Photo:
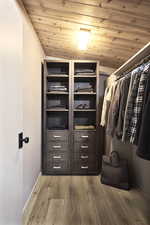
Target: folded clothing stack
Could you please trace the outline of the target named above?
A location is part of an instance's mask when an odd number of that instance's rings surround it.
[[[80,88],[80,87],[76,89],[75,92],[93,92],[93,90],[94,92],[93,87],[85,88]]]
[[[76,75],[95,75],[95,73],[94,69],[76,69],[75,74]]]
[[[89,106],[86,104],[80,104],[76,106],[75,109],[89,109]]]
[[[49,106],[49,109],[67,109],[67,105],[59,104],[61,105],[55,105]]]
[[[95,128],[95,126],[93,125],[75,125],[75,130],[94,130]]]
[[[67,91],[67,87],[62,85],[52,85],[54,86],[49,86],[48,89],[50,91]]]

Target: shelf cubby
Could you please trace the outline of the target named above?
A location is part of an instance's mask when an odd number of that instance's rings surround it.
[[[50,130],[64,130],[68,129],[69,125],[68,112],[53,112],[47,111],[47,120],[46,125],[47,123],[47,129]]]
[[[74,126],[79,125],[84,126],[88,126],[92,125],[92,126],[96,127],[96,112],[94,111],[95,112],[85,111],[75,111],[74,114]]]
[[[69,75],[69,63],[67,62],[47,62],[47,70],[48,76],[54,75],[56,76],[60,76]]]
[[[86,62],[75,62],[74,65],[74,74],[77,75],[84,75],[82,74],[87,75],[96,75],[96,69],[97,65],[94,61],[93,64],[91,61],[90,63]]]
[[[76,95],[75,93],[74,100],[74,109],[77,110],[79,109],[78,107],[80,106],[80,110],[83,105],[84,107],[85,111],[87,109],[96,109],[96,101],[95,96],[91,95],[92,96],[83,95],[79,96],[81,95]]]
[[[49,91],[51,92],[46,92],[47,95],[68,95],[69,93],[70,92],[57,91]]]

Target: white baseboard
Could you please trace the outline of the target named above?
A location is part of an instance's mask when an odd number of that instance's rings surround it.
[[[29,196],[26,202],[25,203],[24,207],[23,208],[22,212],[23,214],[26,209],[29,203],[33,193],[35,189],[41,175],[41,172],[40,172],[33,187]]]

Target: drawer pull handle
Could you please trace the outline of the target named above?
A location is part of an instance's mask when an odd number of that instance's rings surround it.
[[[89,157],[87,156],[81,156],[81,159],[87,159]]]
[[[57,138],[61,138],[61,136],[55,135],[52,137]]]
[[[85,135],[80,136],[83,138],[88,138],[90,136],[86,135],[88,136]]]
[[[53,166],[54,169],[61,169],[61,166]]]
[[[54,159],[60,159],[62,157],[60,156],[53,156]]]
[[[81,169],[88,169],[88,166],[81,166]]]
[[[53,146],[53,148],[57,149],[62,147],[59,145],[57,146]]]
[[[86,149],[89,147],[87,146],[83,146],[85,145],[81,146],[81,148]]]

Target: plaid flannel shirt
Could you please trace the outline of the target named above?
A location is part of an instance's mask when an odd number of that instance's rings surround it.
[[[122,141],[128,141],[130,140],[131,132],[130,134],[131,128],[131,121],[133,113],[134,105],[138,90],[140,78],[140,76],[142,72],[143,67],[140,67],[138,68],[132,72],[131,77],[130,85],[129,90],[127,101],[125,112],[124,121],[123,132]]]
[[[143,105],[144,101],[144,97],[146,88],[146,86],[148,75],[150,75],[150,65],[146,65],[142,73],[140,78],[138,90],[134,105],[133,110],[133,112],[131,120],[128,134],[130,137],[130,141],[132,144],[136,144],[136,142],[138,135],[138,124],[141,118],[142,114]]]

